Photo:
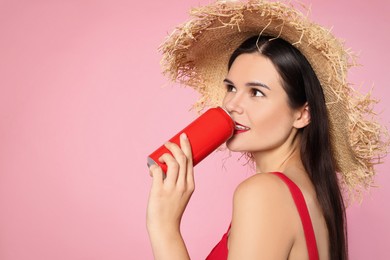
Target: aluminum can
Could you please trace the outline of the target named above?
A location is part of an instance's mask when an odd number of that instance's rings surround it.
[[[186,133],[192,148],[193,164],[195,166],[216,149],[230,138],[232,137],[235,127],[235,123],[227,111],[221,107],[218,107],[209,109],[170,139],[169,141],[175,143],[180,146],[180,136],[183,132]],[[154,164],[158,164],[166,174],[167,171],[167,165],[158,161],[159,158],[165,153],[170,153],[170,151],[163,145],[148,156],[147,161],[148,167]]]

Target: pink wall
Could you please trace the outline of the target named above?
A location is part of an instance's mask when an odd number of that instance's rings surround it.
[[[121,0],[84,1],[2,0],[0,4],[0,226],[0,260],[81,259],[152,259],[145,226],[145,211],[150,182],[145,160],[148,153],[195,117],[195,113],[188,111],[198,95],[191,90],[169,85],[162,88],[168,81],[160,74],[158,45],[173,27],[186,19],[189,7],[210,2],[206,0],[125,1]],[[351,80],[368,86],[375,85],[374,95],[384,101],[377,108],[382,111],[382,122],[389,128],[390,112],[384,105],[390,102],[388,74],[390,56],[387,47],[389,42],[390,2],[381,0],[366,1],[312,0],[312,17],[323,25],[334,26],[334,33],[345,40],[348,46],[361,53],[360,62],[365,66],[352,71]],[[183,220],[183,232],[194,260],[204,258],[228,226],[231,212],[231,198],[235,185],[250,174],[250,169],[242,168],[233,157],[222,164],[222,159],[229,156],[226,151],[213,155],[197,167],[197,188]],[[377,188],[371,190],[362,204],[353,206],[348,210],[351,259],[390,259],[388,247],[390,239],[390,204],[386,200],[390,195],[390,177],[387,173],[390,161],[378,167]]]

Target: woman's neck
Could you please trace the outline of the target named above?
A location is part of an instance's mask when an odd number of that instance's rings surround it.
[[[256,164],[256,172],[274,172],[276,171],[281,172],[285,172],[285,170],[291,166],[303,167],[300,154],[300,146],[301,138],[300,134],[296,134],[293,138],[289,138],[284,144],[280,146],[275,149],[253,153],[253,157]]]

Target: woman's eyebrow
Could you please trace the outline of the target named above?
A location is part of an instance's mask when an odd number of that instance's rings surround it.
[[[266,84],[259,82],[249,82],[245,84],[246,86],[251,87],[259,87],[268,88],[266,89],[271,90],[270,87],[269,88]],[[223,82],[230,85],[234,85],[234,84],[231,80],[227,79],[224,79]]]
[[[259,87],[268,88],[266,89],[271,90],[270,87],[269,88],[266,84],[259,82],[249,82],[245,84],[247,86],[252,87],[256,86]]]
[[[225,83],[230,85],[234,85],[234,83],[228,79],[225,78],[223,81]]]

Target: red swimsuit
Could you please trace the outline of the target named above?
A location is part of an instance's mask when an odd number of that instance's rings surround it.
[[[272,172],[284,181],[288,187],[291,193],[300,216],[304,231],[309,257],[310,260],[319,260],[315,236],[312,224],[305,200],[299,187],[286,176],[284,174],[277,172]],[[226,260],[228,256],[228,250],[227,246],[228,234],[230,227],[229,229],[223,236],[221,240],[214,248],[206,259],[207,260]]]

